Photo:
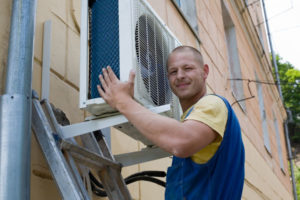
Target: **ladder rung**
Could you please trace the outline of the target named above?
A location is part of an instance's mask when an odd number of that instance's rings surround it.
[[[104,167],[109,166],[118,170],[121,170],[121,164],[117,162],[113,161],[94,153],[86,149],[68,142],[63,140],[62,140],[60,144],[62,149],[70,152],[74,158],[75,159],[93,168],[103,169]]]

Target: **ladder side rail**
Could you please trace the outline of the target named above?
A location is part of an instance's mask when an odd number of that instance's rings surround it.
[[[92,196],[89,196],[82,179],[79,173],[75,163],[74,159],[70,153],[66,151],[65,153],[67,156],[69,163],[70,168],[74,178],[77,184],[80,189],[81,193],[84,197],[84,199],[88,199],[87,200],[92,198]],[[48,100],[49,99],[43,99],[41,103],[45,114],[51,126],[59,136],[60,137],[62,137],[61,130],[60,126],[56,119],[55,115],[51,106]],[[68,139],[69,142],[76,143],[75,139],[73,138]]]
[[[80,175],[75,161],[72,155],[67,151],[66,152],[69,162],[69,164],[80,188],[81,188],[82,193],[88,200],[87,196],[88,197],[91,199],[93,199],[92,189],[91,187],[89,175],[89,168],[86,166],[80,163],[78,163],[78,167],[79,167],[81,172],[81,176]],[[76,140],[73,138],[67,139],[74,144],[77,144]],[[80,177],[82,176],[82,178]]]
[[[104,157],[102,157],[97,154],[86,149],[80,147],[76,145],[70,143],[66,141],[62,141],[61,143],[62,149],[63,149],[70,152],[71,153],[73,158],[78,162],[97,170],[99,176],[105,190],[109,199],[112,200],[118,199],[119,200],[123,200],[131,199],[128,191],[129,198],[124,198],[124,193],[122,193],[123,189],[122,187],[122,190],[119,189],[120,185],[115,183],[115,175],[111,173],[113,172],[111,171],[117,171],[120,173],[121,169],[121,165]]]
[[[120,171],[114,170],[110,170],[109,172],[110,176],[114,177],[113,180],[114,180],[114,184],[117,185],[117,186],[122,194],[123,194],[124,198],[124,199],[128,200],[131,199],[130,194],[128,190],[127,186],[122,176],[121,175],[121,169]],[[102,134],[102,136],[98,142],[98,144],[101,150],[104,155],[105,156],[115,161],[114,157],[109,149],[105,139]],[[97,142],[95,138],[94,136],[94,141]]]
[[[99,147],[104,155],[105,156],[108,158],[110,158],[110,159],[115,161],[115,159],[111,152],[111,151],[108,146],[104,136],[103,135],[101,131],[100,130],[100,135],[101,133],[102,137],[100,137],[98,141],[96,141],[96,137],[95,139],[94,134],[93,136],[96,143],[98,143]]]
[[[89,134],[84,134],[80,136],[82,142],[84,147],[88,149],[93,152],[105,157],[106,157],[108,156],[104,155],[99,145],[98,144],[96,139],[93,133],[87,133]]]
[[[82,178],[85,186],[86,186],[88,194],[91,198],[92,199],[93,199],[92,196],[93,198],[93,193],[91,184],[91,180],[89,175],[90,169],[88,167],[81,164],[79,166],[82,173]]]
[[[121,175],[121,171],[117,171],[110,168],[111,169],[108,169],[109,178],[113,180],[113,184],[118,188],[118,193],[123,197],[122,200],[131,200],[131,196],[129,192],[125,182]]]
[[[121,168],[119,164],[114,162],[111,162],[110,158],[112,158],[110,155],[109,160],[102,156],[103,155],[95,139],[96,138],[91,138],[89,147],[93,147],[94,151],[99,155],[93,154],[93,152],[88,151],[76,145],[72,144],[73,138],[70,138],[65,141],[61,141],[61,147],[69,152],[70,158],[85,164],[86,165],[96,169],[101,172],[101,176],[103,181],[104,188],[106,189],[108,197],[111,199],[131,199],[129,192],[124,181],[121,176],[120,171],[121,173]],[[57,122],[56,118],[54,114],[51,106],[47,100],[43,101],[44,106],[44,110],[51,122],[52,127],[55,129],[59,136],[62,136],[61,126]],[[103,165],[100,163],[103,163],[115,169],[114,170],[108,167],[107,166],[107,170],[103,169]],[[75,167],[73,162],[73,167],[71,166],[74,170],[72,170],[76,172]],[[85,134],[87,135],[94,136],[91,134]],[[118,170],[119,174],[115,172]],[[79,176],[77,174],[75,177]],[[81,185],[79,183],[79,188]],[[84,194],[87,195],[85,191]]]
[[[62,131],[61,127],[63,127],[58,123],[52,108],[48,100],[49,99],[46,99],[42,100],[40,104],[41,104],[45,114],[47,118],[48,119],[49,119],[50,124],[52,127],[56,132],[59,136],[60,138],[64,138],[62,136]],[[71,140],[73,139],[71,138],[70,138]]]
[[[121,171],[112,170],[108,170],[108,172],[113,179],[113,184],[119,188],[119,192],[126,198],[124,199],[130,199],[130,195],[128,189],[124,180],[121,175]],[[109,149],[104,137],[102,134],[101,130],[100,133],[102,136],[100,137],[98,143],[93,133],[88,135],[91,144],[92,143],[93,143],[99,147],[104,156],[112,160],[115,160],[114,157]]]
[[[54,139],[52,134],[53,132],[44,113],[39,101],[36,99],[32,99],[32,128],[39,143],[49,166],[52,174],[58,187],[60,192],[63,199],[67,199],[82,200],[83,197],[71,173],[67,163],[61,151],[57,146],[56,142]]]
[[[130,200],[132,198],[131,197],[125,182],[121,176],[121,164],[120,166],[119,164],[120,168],[106,168],[102,171],[98,171],[98,175],[109,198],[110,199]],[[98,154],[100,154],[100,153],[106,158],[115,162],[112,155],[109,150],[106,143],[103,143],[99,146],[96,139],[93,133],[82,135],[81,136],[81,137],[84,147]],[[104,141],[104,139],[102,135],[100,140]]]
[[[67,157],[69,162],[69,165],[71,169],[71,171],[76,181],[79,188],[80,188],[81,194],[85,197],[83,198],[87,200],[92,199],[92,195],[90,195],[85,187],[85,185],[82,178],[81,177],[78,171],[78,167],[77,169],[76,164],[72,156],[69,152],[66,152]],[[83,175],[84,177],[84,174]]]

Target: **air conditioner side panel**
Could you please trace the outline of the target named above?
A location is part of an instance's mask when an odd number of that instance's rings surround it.
[[[120,80],[124,81],[128,80],[129,74],[131,69],[134,69],[136,64],[134,61],[136,60],[135,51],[134,44],[135,46],[134,35],[134,28],[133,17],[135,13],[134,10],[134,2],[131,0],[119,0],[119,36],[120,46],[119,50],[120,54]]]

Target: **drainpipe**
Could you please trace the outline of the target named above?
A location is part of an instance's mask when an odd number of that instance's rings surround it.
[[[268,19],[266,11],[265,4],[264,0],[262,0],[262,4],[264,12],[266,26],[268,35],[268,39],[272,57],[273,63],[275,70],[275,71],[277,86],[281,100],[284,102],[281,88],[279,75],[278,70],[277,62],[276,61],[276,57],[273,49],[270,31],[269,28]],[[285,136],[287,147],[288,155],[288,159],[290,163],[290,167],[292,180],[293,190],[294,199],[297,200],[297,192],[296,188],[295,179],[294,173],[291,147],[290,143],[289,134],[287,123],[287,120],[285,120],[284,124]]]
[[[8,52],[6,80],[6,85],[4,94],[0,96],[0,200],[17,200],[30,199],[30,177],[31,173],[30,169],[31,125],[31,92],[32,72],[35,22],[36,0],[14,0],[12,5],[11,18],[10,38]]]

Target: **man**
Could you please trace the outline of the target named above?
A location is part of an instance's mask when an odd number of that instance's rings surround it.
[[[183,112],[181,122],[153,113],[142,106],[133,99],[134,77],[134,73],[131,72],[128,82],[120,82],[112,71],[110,67],[103,70],[103,75],[99,76],[103,89],[98,85],[98,92],[108,104],[122,113],[141,133],[155,144],[166,151],[174,155],[172,165],[168,170],[165,198],[169,200],[184,199],[198,200],[205,199],[231,199],[229,200],[241,199],[244,180],[244,148],[242,140],[240,127],[237,119],[227,100],[219,96],[206,94],[206,81],[209,71],[208,65],[204,64],[202,56],[198,50],[188,46],[181,46],[174,49],[169,56],[167,61],[168,77],[171,88],[175,95],[178,96]]]

